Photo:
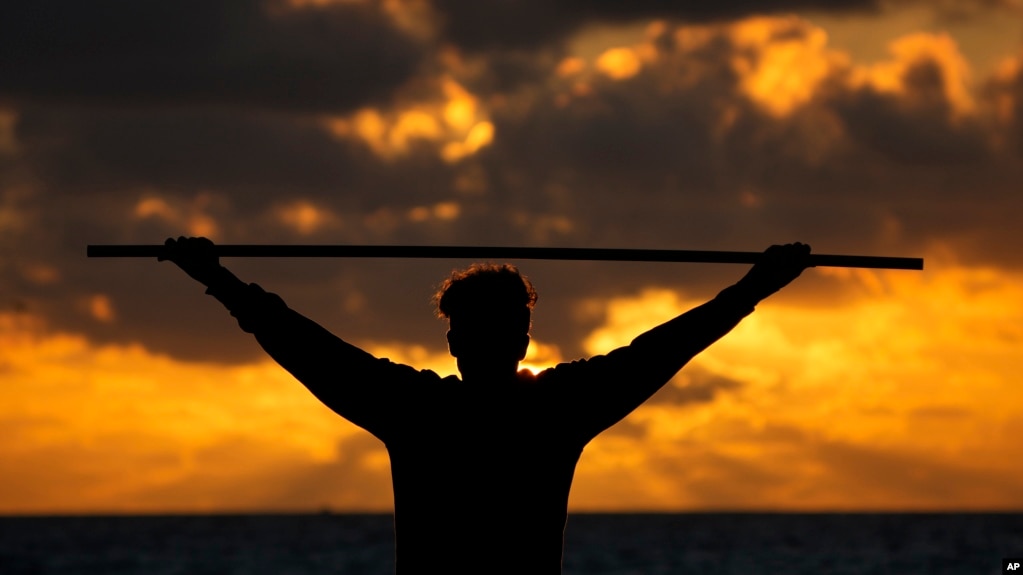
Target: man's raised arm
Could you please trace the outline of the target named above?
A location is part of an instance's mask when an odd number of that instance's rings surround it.
[[[733,329],[743,318],[751,313],[759,302],[791,282],[806,268],[810,247],[800,243],[773,246],[765,251],[763,258],[737,283],[723,290],[713,299],[641,334],[627,346],[577,364],[591,374],[575,388],[579,405],[586,406],[577,411],[585,435],[592,437],[625,417],[665,385],[688,361]]]
[[[190,276],[207,287],[206,293],[215,297],[236,317],[242,330],[253,334],[267,353],[308,388],[324,404],[350,421],[380,437],[387,425],[388,409],[384,402],[398,400],[398,395],[387,392],[407,371],[411,375],[415,370],[379,359],[337,337],[321,326],[291,309],[276,294],[268,293],[255,284],[246,284],[221,265],[213,250],[214,244],[207,238],[181,238],[166,240],[165,253],[157,259],[173,261]]]

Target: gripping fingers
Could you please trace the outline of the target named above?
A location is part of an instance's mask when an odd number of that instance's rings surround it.
[[[164,248],[160,255],[158,255],[157,260],[160,261],[164,261],[169,260],[173,261],[177,246],[177,241],[172,238],[168,238],[164,243]]]
[[[803,268],[808,267],[809,256],[811,249],[809,245],[798,242],[785,246],[788,250],[787,257],[788,255],[787,261],[790,265]]]
[[[797,275],[808,266],[810,250],[810,246],[799,242],[791,244],[786,244],[779,252],[779,262],[787,268]]]
[[[162,253],[158,257],[158,261],[163,261],[168,260],[177,263],[182,263],[190,260],[201,261],[206,259],[211,260],[216,260],[213,242],[204,237],[191,237],[179,236],[177,239],[169,238],[164,242],[164,248]]]

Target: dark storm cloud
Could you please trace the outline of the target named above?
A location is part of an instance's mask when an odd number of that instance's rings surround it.
[[[1013,246],[1014,225],[1005,215],[1023,209],[1023,199],[1015,191],[1023,166],[1019,155],[1013,153],[1012,145],[1003,145],[1008,127],[991,113],[997,104],[986,95],[977,100],[978,112],[958,115],[942,88],[944,81],[942,68],[934,61],[923,57],[908,68],[903,76],[904,94],[883,94],[869,88],[825,92],[817,103],[839,118],[847,135],[846,142],[827,164],[826,173],[842,186],[848,196],[860,205],[841,205],[863,213],[886,213],[901,225],[896,244],[917,252],[937,243],[954,246],[962,260],[974,264],[1020,267],[1023,263]]]
[[[422,55],[416,44],[394,27],[376,2],[336,4],[314,9],[288,9],[277,0],[186,0],[171,2],[138,2],[130,0],[102,0],[90,2],[42,1],[9,3],[0,24],[0,102],[81,104],[85,103],[249,106],[309,110],[343,111],[368,102],[383,100],[415,70]]]
[[[592,94],[559,109],[553,96],[541,99],[527,119],[496,117],[498,141],[483,155],[496,171],[514,172],[524,182],[503,196],[516,199],[518,207],[543,207],[579,223],[573,240],[596,244],[677,247],[696,245],[719,249],[749,249],[768,243],[801,239],[822,252],[918,254],[934,241],[945,239],[963,247],[989,221],[993,222],[982,242],[995,249],[1010,240],[1012,226],[999,224],[1019,207],[1019,195],[1012,191],[1020,167],[1018,158],[995,149],[990,142],[1000,129],[985,112],[957,117],[942,84],[948,80],[939,62],[923,55],[905,69],[900,93],[880,93],[869,87],[851,88],[841,67],[835,67],[815,97],[783,117],[773,117],[739,91],[740,77],[730,62],[744,50],[722,35],[695,52],[680,54],[662,47],[657,61],[632,78],[619,82],[594,79]],[[1020,266],[1019,254],[990,250],[970,250],[969,258]]]
[[[944,92],[945,81],[942,68],[935,61],[921,60],[910,67],[903,76],[906,93],[896,96],[881,94],[868,88],[840,93],[831,104],[840,116],[852,139],[868,150],[876,152],[890,161],[911,166],[946,166],[950,164],[968,164],[982,161],[989,153],[983,126],[973,120],[958,124],[949,121],[955,112]]]
[[[273,200],[295,196],[363,198],[372,204],[373,195],[353,193],[388,176],[363,146],[335,139],[318,122],[281,115],[205,109],[156,110],[147,108],[57,109],[32,106],[22,111],[16,128],[22,159],[50,194],[126,195],[137,198],[140,188],[149,187],[171,194],[190,196],[200,189],[216,190],[237,198],[232,208],[244,212]]]
[[[590,94],[558,103],[572,82],[549,78],[506,96],[509,105],[488,110],[496,129],[495,142],[457,165],[442,163],[433,144],[421,143],[408,155],[382,160],[357,140],[336,138],[319,122],[308,117],[241,110],[26,106],[17,112],[17,154],[0,158],[17,169],[0,173],[6,187],[37,190],[19,204],[33,223],[9,241],[22,265],[41,262],[60,268],[61,278],[43,286],[22,275],[7,279],[8,292],[63,329],[88,333],[98,341],[142,341],[153,350],[193,359],[236,361],[259,357],[259,349],[197,285],[167,263],[85,260],[85,243],[153,242],[188,232],[183,223],[135,215],[135,205],[149,193],[185,209],[207,196],[204,211],[218,223],[218,242],[547,245],[758,250],[783,241],[807,240],[820,252],[919,256],[930,241],[941,240],[1002,265],[1020,265],[1012,217],[1019,212],[1019,154],[995,154],[988,144],[992,128],[973,117],[952,121],[937,64],[925,59],[908,69],[905,94],[880,93],[843,84],[839,72],[809,101],[785,117],[773,117],[740,92],[740,77],[731,62],[742,49],[720,32],[700,48],[680,49],[668,35],[658,41],[658,60],[627,81],[590,77]],[[431,316],[431,288],[453,268],[470,262],[428,261],[226,261],[242,277],[279,293],[293,306],[355,343],[408,341],[444,352],[443,325]],[[580,342],[607,318],[579,313],[580,299],[638,295],[648,285],[672,286],[694,300],[708,298],[746,272],[741,266],[727,266],[519,261],[541,292],[533,329],[540,342],[557,344],[567,360],[586,354]],[[299,199],[310,200],[337,213],[341,222],[306,237],[283,225],[272,215],[276,205]],[[413,222],[408,210],[442,201],[458,201],[461,214],[451,221]],[[97,293],[110,296],[117,317],[107,324],[88,315],[83,300]],[[481,183],[468,192],[458,183],[469,174]],[[781,28],[778,33],[798,40],[800,31]],[[1018,83],[1004,87],[1020,101]],[[820,136],[831,125],[838,126],[833,137]]]
[[[743,193],[761,193],[771,184],[783,189],[789,182],[770,182],[783,174],[805,191],[808,184],[799,178],[820,179],[820,175],[792,140],[802,135],[786,123],[769,118],[736,92],[738,79],[729,62],[731,47],[721,38],[686,56],[665,53],[663,62],[627,81],[594,80],[593,93],[559,109],[552,94],[541,99],[526,119],[495,114],[497,141],[481,155],[499,191],[494,198],[507,212],[521,211],[533,214],[536,222],[542,215],[563,217],[572,222],[572,232],[552,234],[548,242],[595,246],[760,250],[773,243],[800,239],[824,243],[820,247],[837,251],[863,249],[863,237],[842,236],[845,207],[832,205],[816,194],[801,202],[806,212],[824,209],[801,223],[790,210],[799,205],[743,205]],[[625,286],[657,283],[681,288],[706,298],[745,271],[729,267],[600,265],[560,280],[573,284],[569,291],[608,296],[636,290]],[[739,120],[731,131],[721,136],[717,124],[728,105],[737,110]],[[874,214],[855,224],[858,234],[875,219]],[[820,233],[808,234],[805,227],[822,221]],[[570,305],[569,299],[557,299],[555,309]],[[665,91],[664,85],[681,87]]]
[[[1014,0],[888,0],[888,4],[894,6],[911,6],[916,5],[925,7],[933,12],[938,23],[942,25],[961,23],[994,13],[1010,17],[1019,17],[1021,6]]]
[[[877,10],[880,3],[876,0],[839,0],[827,2],[819,0],[773,0],[766,2],[754,2],[746,0],[730,0],[715,2],[669,2],[646,0],[625,2],[613,0],[573,0],[554,2],[539,0],[476,2],[472,0],[433,0],[440,15],[444,36],[469,51],[504,49],[528,49],[559,42],[588,23],[611,23],[623,24],[655,19],[691,22],[719,21],[755,15],[813,9],[840,12],[860,12]]]
[[[508,208],[563,215],[574,222],[573,240],[588,244],[627,247],[683,247],[698,242],[712,247],[731,234],[729,227],[735,215],[728,205],[730,198],[720,196],[718,173],[723,164],[713,135],[721,101],[732,99],[737,79],[718,52],[723,46],[712,45],[682,60],[681,56],[667,63],[623,83],[595,78],[592,96],[578,99],[563,108],[554,104],[554,94],[545,94],[527,117],[495,115],[498,140],[481,157],[492,169]],[[702,71],[698,80],[684,89],[667,91],[661,87],[676,79],[685,66]]]
[[[1001,118],[1004,128],[1004,137],[1005,143],[1018,157],[1023,157],[1023,49],[1016,56],[1016,64],[1015,69],[988,82],[984,89],[985,95],[1000,105]]]
[[[0,174],[6,189],[32,188],[35,192],[17,201],[26,223],[20,233],[10,235],[3,294],[52,319],[54,327],[89,333],[99,341],[144,341],[153,349],[192,359],[250,360],[258,351],[225,313],[220,322],[208,320],[221,307],[168,263],[88,260],[82,256],[86,243],[160,243],[167,237],[189,234],[187,220],[192,209],[217,223],[216,240],[240,243],[427,243],[446,231],[430,224],[410,225],[405,215],[413,206],[433,204],[451,195],[452,172],[430,149],[404,158],[398,166],[378,159],[361,143],[336,139],[318,122],[283,115],[207,109],[101,108],[53,108],[34,106],[20,112],[16,130],[19,149],[17,159],[5,158],[19,169]],[[228,262],[246,281],[258,281],[288,297],[289,301],[303,310],[326,310],[318,320],[342,320],[364,338],[387,340],[401,337],[392,326],[412,323],[412,330],[397,330],[409,340],[439,331],[438,346],[443,346],[443,328],[432,318],[429,302],[432,285],[450,269],[442,265],[416,274],[404,266],[382,265],[365,274],[339,262],[304,262],[300,265],[236,261]],[[279,206],[302,199],[333,210],[340,225],[306,237],[282,224],[274,212]],[[135,206],[147,197],[159,198],[183,213],[180,220],[138,216]],[[89,315],[86,299],[108,293],[116,313],[115,321],[104,323]],[[42,264],[59,268],[59,279],[42,285],[18,271]],[[416,277],[421,294],[405,294],[401,270]],[[397,230],[375,229],[372,218],[396,220]],[[344,304],[354,298],[368,301],[360,312]],[[364,294],[391,294],[392,299],[369,298]],[[422,318],[409,323],[405,315]]]

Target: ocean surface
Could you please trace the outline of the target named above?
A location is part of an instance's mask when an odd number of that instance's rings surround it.
[[[630,575],[665,574],[698,575],[804,574],[983,575],[1001,573],[1002,557],[1023,557],[1023,514],[833,514],[695,513],[691,514],[576,514],[569,516],[563,571],[565,575]],[[393,533],[390,515],[311,514],[307,515],[195,515],[155,516],[0,517],[0,575],[296,575],[329,574],[385,575],[393,573]],[[479,566],[481,575],[492,571],[485,565]]]

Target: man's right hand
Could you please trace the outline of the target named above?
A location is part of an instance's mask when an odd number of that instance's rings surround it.
[[[209,287],[224,271],[215,252],[213,242],[204,237],[186,237],[182,236],[176,239],[168,238],[165,243],[163,253],[158,257],[158,261],[168,260],[174,262],[192,278]]]

